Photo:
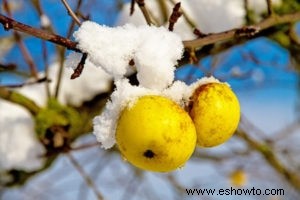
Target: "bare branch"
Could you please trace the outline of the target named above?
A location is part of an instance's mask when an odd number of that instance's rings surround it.
[[[100,143],[98,142],[94,142],[85,144],[75,147],[70,147],[70,149],[68,150],[72,151],[76,151],[85,149],[95,147],[99,147],[100,145]]]
[[[208,35],[209,34],[206,34],[202,33],[199,29],[195,28],[193,32],[197,37],[198,35],[198,38],[202,38]]]
[[[78,78],[81,74],[84,68],[84,65],[87,58],[87,53],[83,53],[82,57],[75,70],[74,69],[74,73],[71,75],[71,79],[73,79]]]
[[[276,170],[279,174],[283,175],[286,180],[295,188],[299,190],[300,188],[300,178],[297,174],[297,173],[291,171],[282,164],[276,156],[272,150],[267,143],[259,142],[248,136],[245,132],[241,131],[236,131],[236,135],[240,137],[252,148],[259,152],[269,164],[270,166]]]
[[[16,64],[12,63],[5,64],[1,63],[0,64],[0,72],[3,71],[12,71],[16,69],[17,68]]]
[[[26,108],[31,114],[35,116],[40,110],[40,108],[35,102],[23,95],[17,92],[12,90],[8,90],[7,88],[3,87],[0,86],[0,98],[4,99],[22,106]]]
[[[255,31],[261,30],[259,31],[264,30],[277,25],[287,23],[292,23],[296,21],[300,20],[300,12],[295,12],[297,13],[283,15],[281,16],[273,16],[266,19],[261,22],[251,26],[247,26],[240,29],[234,29],[227,31],[219,33],[214,34],[210,34],[202,38],[200,38],[193,40],[183,41],[185,48],[198,48],[207,45],[231,39],[241,35],[242,34],[240,34],[243,29],[246,30],[257,30]]]
[[[187,23],[188,23],[191,28],[195,28],[196,26],[196,24],[191,18],[186,11],[181,8],[180,11],[181,12],[183,17]],[[176,1],[174,0],[170,0],[170,1],[174,6],[176,3]]]
[[[11,85],[7,85],[4,87],[11,88],[17,88],[22,87],[28,85],[33,85],[39,83],[44,83],[42,82],[48,83],[52,81],[50,80],[46,77],[41,77],[43,78],[39,78],[32,81],[25,82],[25,83]]]
[[[135,0],[131,0],[130,13],[130,17],[134,12],[135,4]]]
[[[135,0],[143,14],[146,21],[149,26],[153,25],[154,24],[151,19],[148,11],[145,5],[145,4],[144,0]]]
[[[61,36],[55,34],[49,33],[46,31],[32,27],[16,21],[12,19],[1,14],[0,15],[0,22],[3,26],[5,30],[7,30],[11,29],[31,35],[41,39],[46,40],[51,42],[65,47],[69,49],[77,52],[82,52],[76,47],[77,43],[70,40]]]
[[[21,36],[17,31],[13,31],[13,34],[15,38],[15,40],[20,49],[21,53],[22,54],[24,59],[28,66],[32,77],[37,78],[38,76],[37,72],[37,68],[34,62],[33,61],[32,57],[27,48],[25,44],[21,38]],[[3,3],[4,8],[10,17],[12,17],[12,14],[10,10],[10,6],[8,4],[7,0],[4,0]]]
[[[169,31],[173,31],[174,30],[174,26],[177,21],[182,14],[179,10],[181,6],[181,3],[180,2],[176,4],[175,5],[173,9],[172,13],[169,19],[169,25],[168,29]]]
[[[73,164],[76,169],[80,174],[83,178],[88,186],[91,187],[91,188],[94,192],[97,197],[98,200],[102,200],[104,199],[103,196],[97,188],[97,187],[93,181],[86,173],[80,165],[72,155],[73,154],[67,153],[66,154],[66,155],[69,159],[72,164]]]

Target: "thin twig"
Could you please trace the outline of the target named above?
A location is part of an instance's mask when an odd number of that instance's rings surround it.
[[[181,8],[180,10],[181,10],[182,15],[185,20],[189,25],[193,30],[196,26],[196,24],[188,14],[189,13],[184,12],[186,11]],[[174,6],[176,3],[176,1],[174,0],[170,0],[170,1]]]
[[[98,200],[102,200],[104,199],[102,194],[101,193],[97,188],[93,180],[88,176],[84,170],[72,155],[73,154],[67,153],[66,154],[66,155],[75,168],[80,174],[83,178],[88,186],[92,189],[97,197]]]
[[[145,4],[144,0],[135,0],[143,14],[146,21],[149,26],[153,25],[154,24],[151,19],[148,11],[145,5]]]
[[[202,33],[199,29],[195,28],[193,32],[198,38],[202,38],[208,35],[209,34]]]
[[[40,23],[41,29],[45,30],[49,30],[51,31],[54,29],[51,27],[51,23],[44,24],[44,23],[42,20],[48,16],[44,13],[44,12],[41,5],[40,0],[31,0],[31,2],[33,6],[38,14],[40,18]],[[46,79],[48,79],[49,75],[48,54],[46,43],[46,41],[42,40],[41,46],[42,50],[42,55],[44,67],[44,70]],[[45,81],[45,88],[48,99],[51,95],[50,88],[48,80],[46,83]]]
[[[131,0],[130,11],[130,16],[133,15],[135,8],[135,0]]]
[[[81,25],[81,23],[77,16],[76,15],[72,10],[70,6],[69,5],[66,0],[61,0],[68,12],[68,13],[73,19],[76,23],[77,25]]]
[[[70,24],[67,34],[67,36],[65,37],[69,38],[71,37],[74,30],[75,24],[76,24],[75,20],[72,20],[71,24]],[[80,9],[82,5],[82,0],[78,0],[74,13],[79,13],[80,11]]]
[[[57,73],[57,81],[56,83],[54,97],[57,99],[58,98],[61,86],[62,77],[64,69],[64,65],[65,49],[63,48],[58,48],[57,51],[58,56],[56,57],[58,57],[59,69]]]
[[[32,85],[45,82],[45,83],[49,83],[52,81],[50,80],[46,77],[44,77],[42,78],[35,79],[32,81],[28,81],[24,83],[18,84],[9,85],[5,85],[5,87],[10,88],[18,88],[29,85]]]
[[[174,30],[174,26],[175,24],[182,14],[179,10],[180,10],[181,4],[179,1],[174,7],[171,15],[169,19],[169,25],[168,29],[169,31],[173,31]]]
[[[59,60],[59,68],[57,78],[58,76],[57,81],[55,91],[54,97],[56,98],[58,97],[61,86],[62,77],[64,68],[64,64],[66,49],[58,48],[57,51],[58,56]],[[68,39],[71,35],[72,31],[74,28],[74,23],[77,23],[73,20],[72,20],[70,25],[67,37]],[[78,0],[75,12],[78,13],[82,4],[82,1],[80,0]]]
[[[157,3],[159,5],[161,16],[162,14],[162,21],[163,23],[167,22],[167,21],[169,17],[168,9],[167,4],[168,3],[164,0],[158,0]]]
[[[3,71],[12,71],[16,70],[17,67],[16,64],[12,63],[8,63],[6,64],[0,63],[0,72]]]
[[[250,13],[249,6],[249,0],[244,0],[244,4],[245,16],[245,23],[246,25],[250,25],[251,21]]]
[[[186,187],[183,186],[182,183],[177,180],[173,174],[168,174],[167,177],[167,179],[172,186],[178,191],[178,193],[182,195],[183,193],[184,195],[186,191]]]
[[[24,59],[28,66],[32,77],[37,78],[38,78],[38,75],[37,68],[33,60],[31,55],[28,50],[25,44],[21,38],[21,36],[17,31],[13,31],[13,34],[16,42],[19,47],[19,48]],[[10,10],[10,6],[8,4],[7,0],[4,0],[3,3],[4,8],[7,13],[11,18],[12,16],[12,14]]]
[[[85,62],[87,58],[87,53],[83,53],[82,56],[81,60],[80,61],[74,71],[72,75],[71,74],[71,79],[75,79],[79,77],[81,74],[84,68]]]
[[[268,15],[271,16],[273,13],[272,4],[272,0],[266,0],[267,6]]]
[[[70,151],[76,151],[85,149],[93,147],[99,147],[100,145],[100,143],[98,142],[91,142],[93,143],[84,144],[76,147],[72,147],[71,146]]]

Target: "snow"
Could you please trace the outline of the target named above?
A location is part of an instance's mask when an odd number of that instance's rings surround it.
[[[241,27],[244,23],[245,9],[244,11],[243,1],[237,0],[209,0],[211,1],[203,0],[189,0],[189,2],[192,6],[196,17],[197,28],[204,33],[216,33],[228,30],[235,28]]]
[[[29,171],[38,169],[43,165],[43,160],[37,157],[43,155],[44,149],[37,139],[34,134],[34,123],[31,117],[29,112],[23,108],[12,103],[0,100],[0,117],[0,126],[1,130],[0,135],[0,171],[4,170],[8,170],[12,168],[16,169],[29,170]]]
[[[106,149],[111,148],[115,143],[115,132],[118,119],[120,114],[125,107],[134,105],[134,102],[140,97],[146,95],[159,95],[161,91],[148,89],[140,86],[135,86],[131,85],[127,79],[122,79],[115,82],[116,90],[112,93],[111,98],[107,103],[104,110],[100,115],[94,118],[93,122],[94,126],[93,127],[95,136],[96,136],[98,141],[100,142],[102,147]]]
[[[253,10],[257,15],[263,14],[262,13],[267,11],[267,1],[255,0],[249,0],[248,3],[248,4],[249,9]],[[282,4],[282,0],[272,0],[272,6],[280,6]]]
[[[47,15],[43,14],[40,16],[40,19],[41,27],[46,28],[51,26],[51,22]]]
[[[75,39],[78,43],[78,48],[84,52],[88,53],[91,62],[96,66],[100,67],[108,73],[113,76],[115,80],[122,79],[129,69],[133,67],[128,64],[132,60],[134,61],[137,72],[137,77],[140,85],[146,88],[164,89],[172,83],[174,76],[175,65],[177,64],[177,60],[180,59],[183,51],[183,45],[180,37],[164,28],[165,27],[151,27],[146,25],[137,27],[133,25],[129,24],[122,26],[111,28],[113,27],[102,26],[94,22],[86,21],[80,27],[74,34]]]

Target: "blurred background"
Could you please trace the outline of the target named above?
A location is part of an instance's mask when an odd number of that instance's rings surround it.
[[[299,99],[300,27],[297,23],[276,26],[260,33],[255,37],[239,39],[207,46],[199,50],[198,61],[191,64],[185,61],[181,63],[176,72],[176,79],[191,83],[202,77],[212,75],[222,81],[228,82],[236,93],[241,105],[242,117],[236,134],[225,144],[209,149],[197,148],[194,154],[184,167],[171,173],[154,173],[141,170],[122,160],[119,153],[115,148],[108,150],[101,149],[91,131],[87,131],[73,141],[74,150],[68,154],[60,153],[42,170],[31,174],[29,169],[0,168],[0,199],[102,199],[137,199],[231,199],[237,197],[241,199],[262,199],[275,200],[300,198],[300,132],[299,115],[300,103]],[[29,61],[25,59],[23,44],[37,69],[40,73],[55,65],[62,65],[70,51],[65,48],[59,48],[53,44],[22,33],[18,42],[12,30],[6,31],[0,28],[0,85],[9,88],[25,83],[30,76]],[[15,20],[34,27],[43,29],[61,36],[72,39],[72,34],[78,27],[73,21],[61,1],[49,0],[34,0],[28,1],[8,0],[11,17]],[[111,1],[97,0],[69,1],[70,6],[83,21],[87,19],[109,26],[113,26],[130,22],[138,24],[145,23],[141,20],[132,20],[129,16],[129,2],[119,0]],[[244,24],[255,23],[267,17],[267,4],[261,11],[245,10],[243,0],[231,0],[232,7],[226,9],[226,1],[202,1],[191,1],[186,13],[199,25],[196,11],[190,8],[197,4],[224,13],[219,22],[229,29],[239,25],[238,22],[225,26],[227,20],[240,18]],[[231,188],[284,189],[284,195],[252,195],[232,196],[206,195],[188,195],[186,189],[225,189]],[[300,1],[273,1],[278,3],[273,10],[281,14],[300,12]],[[93,108],[94,101],[107,101],[111,89],[102,94],[98,93],[93,100],[84,102],[79,106],[74,106],[79,110],[85,107]],[[156,13],[160,13],[152,4],[162,1],[146,1],[146,5],[160,23],[164,24]],[[12,183],[7,185],[5,179],[13,174],[23,175],[23,171],[26,177],[24,182],[14,176]],[[1,14],[9,16],[2,0]],[[0,123],[0,136],[4,131],[6,122]],[[0,121],[3,113],[6,108],[0,106]],[[214,20],[207,14],[207,23]],[[189,31],[185,27],[177,32]],[[136,4],[134,12],[140,12]],[[236,14],[230,9],[242,11]],[[9,126],[19,126],[15,123]],[[100,110],[93,113],[99,114]]]

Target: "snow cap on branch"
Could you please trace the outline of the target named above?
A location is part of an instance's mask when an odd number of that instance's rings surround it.
[[[79,30],[74,33],[75,40],[78,42],[78,48],[83,52],[87,52],[91,62],[95,65],[103,68],[108,73],[113,76],[115,80],[123,78],[128,71],[133,67],[129,65],[130,61],[133,60],[137,71],[137,78],[141,86],[146,88],[163,90],[173,82],[174,78],[175,65],[177,64],[177,60],[181,58],[183,51],[183,45],[179,36],[174,33],[170,32],[164,27],[143,26],[135,27],[134,25],[128,24],[121,27],[111,27],[103,26],[91,21],[86,21],[80,26]]]

